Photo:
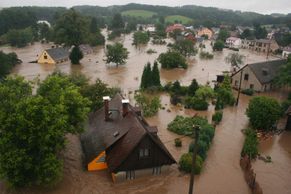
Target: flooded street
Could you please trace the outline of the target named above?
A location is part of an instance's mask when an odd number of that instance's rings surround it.
[[[92,82],[99,78],[111,86],[120,87],[124,93],[138,89],[144,65],[148,62],[153,62],[163,52],[167,50],[166,46],[148,44],[147,46],[136,49],[132,44],[132,35],[126,35],[119,39],[130,52],[126,65],[117,67],[106,65],[104,61],[105,56],[103,47],[96,48],[96,53],[85,56],[82,60],[80,65],[72,65],[68,62],[55,65],[43,65],[29,62],[34,60],[45,49],[52,45],[36,43],[26,48],[18,49],[7,47],[0,47],[5,52],[16,52],[23,63],[14,67],[13,74],[23,75],[27,80],[32,80],[37,77],[43,79],[49,74],[58,69],[63,72],[69,73],[74,72],[81,72],[90,78]],[[224,109],[224,117],[221,123],[217,126],[215,135],[202,171],[201,175],[196,176],[194,189],[196,194],[246,194],[251,193],[245,181],[239,164],[240,154],[244,139],[241,129],[247,127],[248,121],[245,112],[250,97],[242,96],[238,107],[229,107]],[[97,193],[129,193],[136,194],[143,193],[158,194],[162,193],[179,194],[187,193],[189,185],[189,176],[179,171],[177,165],[172,166],[169,173],[158,176],[151,176],[121,183],[113,184],[107,171],[95,172],[86,172],[82,167],[82,153],[79,138],[72,135],[68,135],[69,142],[64,153],[64,180],[55,188],[42,190],[35,188],[23,190],[17,193],[48,193],[61,194],[74,193],[78,194]],[[253,166],[257,175],[257,179],[266,194],[274,193],[283,194],[291,193],[290,179],[291,175],[291,134],[286,132],[270,141],[261,142],[259,149],[261,153],[272,157],[273,163],[267,164],[262,161],[255,161]],[[162,83],[178,80],[183,84],[189,85],[194,77],[201,85],[216,79],[216,75],[230,70],[230,65],[224,62],[224,58],[233,51],[226,49],[222,52],[214,53],[214,60],[201,60],[198,55],[190,59],[189,69],[161,70],[160,74]],[[177,149],[174,145],[174,139],[179,136],[167,130],[167,125],[178,115],[184,115],[193,116],[196,112],[201,116],[206,116],[210,122],[215,107],[210,106],[208,111],[199,112],[170,105],[169,94],[161,94],[161,101],[166,110],[160,110],[156,116],[147,119],[150,125],[157,125],[159,130],[158,134],[177,162],[182,154],[188,151],[188,146],[191,141],[189,137],[182,137],[182,147]],[[246,64],[266,60],[266,56],[244,50],[239,52],[246,56]],[[0,194],[16,193],[5,188],[3,184],[0,184]],[[158,52],[150,55],[145,52],[150,48]],[[206,50],[211,50],[209,40],[206,44]]]

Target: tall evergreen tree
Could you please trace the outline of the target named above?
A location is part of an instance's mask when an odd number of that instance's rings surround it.
[[[71,52],[69,57],[71,61],[72,64],[79,64],[81,59],[83,58],[83,54],[81,50],[80,50],[78,46],[75,46],[72,50],[72,52]]]
[[[191,96],[195,96],[196,91],[199,87],[198,83],[197,83],[196,79],[193,79],[191,83],[188,88],[188,95]]]
[[[160,75],[157,61],[155,61],[154,64],[152,71],[152,74],[151,79],[153,83],[153,86],[161,86],[160,79]]]
[[[147,88],[146,87],[146,70],[147,70],[146,66],[144,66],[143,73],[142,75],[140,88],[143,89]]]
[[[152,73],[151,64],[148,62],[146,66],[144,67],[143,76],[142,74],[141,86],[139,86],[143,89],[145,89],[151,86],[152,86],[152,75],[151,77]]]

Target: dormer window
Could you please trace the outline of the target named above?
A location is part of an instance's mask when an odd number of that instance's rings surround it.
[[[47,56],[45,52],[44,57],[44,59],[47,59]]]

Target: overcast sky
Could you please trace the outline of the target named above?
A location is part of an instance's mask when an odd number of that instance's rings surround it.
[[[265,14],[276,13],[291,13],[291,0],[134,0],[136,1],[130,0],[0,0],[0,7],[21,6],[60,6],[71,7],[75,5],[96,5],[100,6],[117,5],[122,5],[134,2],[135,3],[145,4],[162,5],[173,6],[192,5],[196,5],[216,7],[236,10],[249,11],[253,11]]]

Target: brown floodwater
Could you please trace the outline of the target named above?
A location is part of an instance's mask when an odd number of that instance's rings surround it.
[[[51,47],[51,45],[38,43],[24,48],[19,49],[8,47],[1,47],[0,49],[6,52],[15,51],[23,63],[13,68],[13,74],[21,75],[30,81],[37,77],[42,79],[57,69],[65,73],[80,72],[90,77],[92,82],[99,78],[111,86],[120,87],[125,94],[138,89],[144,65],[148,62],[153,62],[163,52],[167,50],[166,46],[149,44],[138,48],[132,47],[132,34],[118,38],[130,52],[127,63],[117,68],[113,65],[108,65],[104,62],[105,56],[104,47],[97,47],[94,54],[86,55],[79,65],[72,65],[68,62],[55,65],[43,65],[29,62],[35,60],[42,50]],[[105,171],[90,173],[83,170],[81,160],[82,152],[78,136],[68,135],[68,144],[64,154],[64,174],[63,181],[55,187],[50,189],[29,188],[18,191],[12,191],[6,188],[4,184],[0,184],[0,193],[52,193],[57,194],[74,193],[78,194],[97,193],[148,193],[155,194],[166,193],[175,194],[188,192],[189,182],[189,175],[180,172],[177,165],[173,165],[168,174],[146,177],[113,185],[109,174]],[[242,96],[238,107],[229,107],[225,109],[223,121],[217,126],[215,135],[201,174],[195,177],[195,183],[194,187],[195,193],[206,194],[244,194],[251,193],[244,180],[243,173],[239,165],[240,153],[244,139],[241,129],[247,127],[248,122],[245,112],[250,97]],[[290,193],[291,161],[290,150],[291,134],[284,133],[270,142],[264,142],[260,144],[260,153],[272,155],[273,163],[269,164],[258,161],[253,164],[257,174],[257,178],[265,193]],[[178,80],[183,84],[189,84],[194,77],[201,85],[216,79],[216,75],[230,70],[230,65],[223,62],[226,55],[232,51],[226,49],[222,52],[214,53],[214,60],[202,60],[197,56],[188,60],[189,64],[189,69],[160,70],[162,83]],[[192,116],[197,113],[210,121],[215,108],[211,105],[208,111],[200,111],[186,110],[182,107],[170,106],[169,95],[161,94],[161,101],[166,110],[160,110],[156,116],[147,119],[150,124],[158,126],[158,135],[174,157],[178,161],[181,155],[188,151],[188,146],[191,141],[190,137],[181,137],[183,145],[180,149],[174,146],[174,139],[180,136],[168,131],[166,126],[178,115]],[[246,50],[239,51],[246,56],[246,63],[266,60],[266,55],[250,52]],[[150,55],[145,52],[150,47],[158,52]],[[210,42],[206,42],[206,50],[211,51]],[[129,97],[133,102],[133,93]],[[168,38],[166,42],[172,42]],[[280,95],[283,99],[285,95]]]

